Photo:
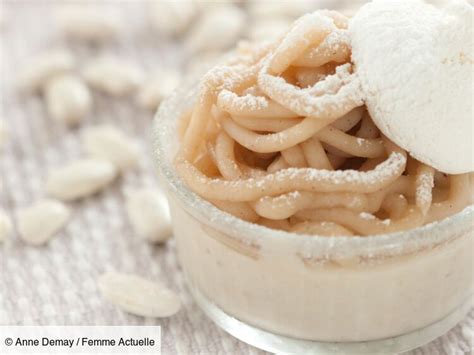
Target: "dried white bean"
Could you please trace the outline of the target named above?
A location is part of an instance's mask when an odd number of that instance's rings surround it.
[[[95,88],[114,96],[123,96],[131,93],[136,90],[139,85],[143,82],[144,76],[142,70],[134,64],[112,57],[101,57],[89,62],[84,68],[82,73],[86,81]]]
[[[239,8],[233,5],[220,5],[208,9],[199,19],[187,38],[185,45],[188,51],[195,52],[205,50],[220,50],[225,49],[233,45],[240,36],[244,28],[246,17],[244,12]]]
[[[49,199],[43,199],[29,207],[19,211],[17,216],[18,224],[18,229],[20,236],[27,244],[34,245],[42,245],[48,242],[59,230],[63,228],[66,223],[69,219],[71,214],[70,210],[61,202]]]
[[[136,275],[114,272],[107,272],[98,278],[98,286],[100,291],[107,300],[121,309],[135,315],[147,317],[169,317],[178,312],[181,307],[181,303],[179,298],[175,293],[164,286],[158,283],[150,281]]]
[[[89,156],[106,160],[112,163],[120,170],[125,170],[137,166],[139,159],[139,151],[137,143],[131,138],[115,127],[110,125],[101,125],[86,129],[82,137],[82,144],[85,151]]]
[[[181,79],[181,74],[177,70],[169,69],[153,75],[151,79],[142,86],[136,98],[137,102],[141,107],[152,110],[156,110],[162,100],[172,93],[179,83]]]
[[[172,235],[172,231],[170,219],[169,209],[166,197],[160,190],[152,188],[143,188],[126,192],[126,209],[129,220],[136,234],[140,237],[156,243],[161,243],[165,241]]]
[[[20,73],[18,79],[18,87],[22,90],[37,90],[43,87],[49,79],[56,75],[67,72],[73,69],[75,65],[75,59],[72,53],[65,49],[57,49],[46,52],[35,54],[33,55]]]
[[[197,13],[197,7],[195,3],[188,1],[152,1],[149,10],[151,25],[158,33],[169,36],[182,34],[186,30]]]
[[[52,196],[61,200],[73,200],[91,195],[97,193],[111,183],[117,175],[117,170],[115,166],[108,161],[97,159],[80,159],[58,169],[51,171],[47,178],[46,185],[46,191]]]
[[[4,242],[12,230],[12,223],[10,219],[3,210],[0,210],[0,243]]]
[[[85,116],[89,113],[92,107],[92,97],[88,88],[82,79],[75,75],[65,74],[67,75],[60,75],[53,78],[46,84],[45,91],[45,95],[48,112],[55,120],[63,122],[69,125],[75,125],[82,121]]]
[[[0,119],[0,153],[3,149],[3,147],[8,139],[9,133],[6,122],[2,119]]]
[[[104,11],[103,7],[95,6],[76,6],[72,5],[63,8],[58,11],[56,15],[56,19],[60,29],[66,36],[80,40],[95,42],[102,42],[116,38],[120,30],[120,24],[124,23],[118,13],[110,11]]]
[[[291,25],[291,21],[286,19],[280,18],[273,18],[265,20],[258,20],[250,26],[248,31],[247,36],[250,40],[258,42],[258,41],[271,40],[277,39],[280,35],[289,29]]]

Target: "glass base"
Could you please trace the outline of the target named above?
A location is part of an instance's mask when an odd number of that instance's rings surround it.
[[[472,307],[472,301],[471,297],[446,317],[424,328],[392,338],[363,342],[322,342],[305,340],[273,334],[242,322],[226,313],[214,304],[188,281],[187,283],[190,291],[197,304],[212,321],[231,335],[242,341],[260,349],[274,353],[283,354],[363,354],[398,353],[411,350],[426,344],[447,332],[465,317]]]

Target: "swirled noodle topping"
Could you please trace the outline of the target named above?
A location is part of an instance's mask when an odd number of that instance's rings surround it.
[[[274,41],[258,45],[243,42],[221,65],[210,70],[202,79],[198,99],[193,109],[181,118],[181,147],[175,159],[176,169],[190,189],[222,210],[246,221],[292,232],[327,236],[352,235],[365,236],[414,228],[457,212],[472,202],[467,190],[471,187],[470,174],[447,176],[416,160],[380,133],[366,110],[358,76],[354,73],[350,60],[351,50],[346,17],[333,11],[320,11],[303,16],[283,35]]]

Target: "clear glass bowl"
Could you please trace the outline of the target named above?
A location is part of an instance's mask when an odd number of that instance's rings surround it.
[[[324,237],[299,235],[270,229],[243,221],[221,211],[188,189],[175,171],[173,161],[178,145],[176,124],[181,115],[193,105],[198,87],[192,84],[183,86],[161,105],[154,122],[153,133],[154,148],[153,155],[160,178],[168,196],[180,263],[186,276],[189,289],[205,313],[219,326],[241,340],[268,351],[283,353],[373,353],[406,351],[422,345],[446,332],[461,320],[470,309],[473,286],[473,237],[474,207],[470,206],[450,218],[409,231],[369,237]]]

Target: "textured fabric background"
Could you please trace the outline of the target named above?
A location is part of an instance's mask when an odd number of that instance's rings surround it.
[[[160,324],[162,328],[164,354],[256,354],[264,353],[231,337],[211,323],[193,302],[186,290],[181,272],[175,256],[175,244],[173,240],[161,247],[150,245],[134,236],[124,213],[124,192],[127,188],[155,183],[147,141],[153,113],[136,108],[133,99],[117,99],[95,94],[94,109],[81,128],[71,129],[50,120],[40,96],[18,94],[14,87],[18,67],[38,51],[63,45],[70,48],[76,53],[80,63],[91,56],[104,52],[112,52],[136,62],[148,70],[165,66],[183,67],[184,59],[177,45],[150,32],[145,22],[145,1],[110,1],[105,3],[111,10],[121,12],[126,18],[125,33],[114,43],[98,47],[65,42],[56,30],[51,16],[53,8],[60,2],[0,0],[5,19],[0,35],[1,49],[1,119],[5,119],[10,129],[10,139],[0,157],[0,175],[3,185],[0,195],[1,206],[13,218],[17,210],[44,196],[44,180],[48,170],[82,156],[78,133],[82,128],[99,123],[111,123],[120,127],[139,139],[142,144],[143,157],[139,169],[125,174],[114,184],[98,195],[70,205],[74,212],[71,220],[63,231],[44,248],[26,247],[15,233],[0,249],[0,324],[5,325],[117,325]],[[97,291],[96,278],[105,271],[110,269],[137,273],[147,278],[160,280],[179,293],[184,305],[182,310],[173,318],[160,320],[145,319],[125,314],[106,302]],[[474,312],[447,335],[417,350],[412,354],[457,354],[470,353],[474,323]],[[354,1],[347,1],[348,6],[355,7]]]

